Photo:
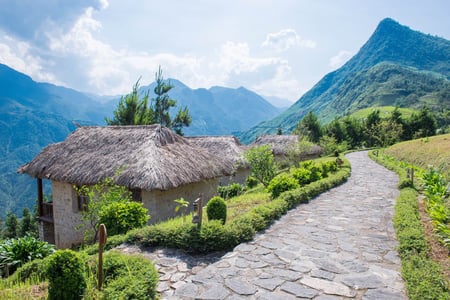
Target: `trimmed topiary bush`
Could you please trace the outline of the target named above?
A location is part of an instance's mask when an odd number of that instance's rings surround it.
[[[225,202],[223,198],[217,196],[210,199],[206,207],[207,214],[208,218],[208,220],[221,220],[223,225],[224,223],[225,225],[227,214],[227,207]]]
[[[295,189],[299,187],[299,184],[296,179],[292,177],[285,173],[282,173],[271,180],[267,188],[267,191],[272,194],[271,195],[273,199],[277,198],[281,193],[286,191]]]
[[[49,258],[46,271],[49,280],[48,299],[53,300],[58,300],[62,299],[69,300],[82,299],[86,288],[85,267],[84,260],[79,253],[69,250],[58,250]]]

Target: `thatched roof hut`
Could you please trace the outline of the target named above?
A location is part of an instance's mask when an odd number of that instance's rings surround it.
[[[295,146],[299,141],[299,140],[297,135],[262,135],[255,140],[249,147],[254,147],[266,145],[270,146],[272,150],[274,155],[279,157],[284,156],[289,156],[289,153]],[[305,159],[310,158],[318,157],[322,154],[323,150],[320,146],[314,144],[307,152],[303,154]]]
[[[47,146],[34,160],[19,168],[18,172],[27,174],[33,177],[47,179],[79,185],[90,185],[95,184],[109,177],[114,177],[117,184],[125,186],[131,189],[154,190],[166,190],[187,184],[231,174],[233,170],[233,162],[217,157],[205,149],[191,144],[187,139],[176,134],[169,129],[158,125],[151,125],[147,126],[118,126],[96,127],[81,127],[67,137],[65,141]]]
[[[248,167],[248,163],[246,161],[244,157],[245,148],[236,137],[232,136],[197,136],[193,137],[188,137],[189,142],[194,145],[204,148],[211,152],[211,153],[220,157],[228,161],[232,161],[234,166]]]

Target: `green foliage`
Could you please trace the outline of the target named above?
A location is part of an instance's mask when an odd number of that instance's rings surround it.
[[[312,151],[312,150],[315,145],[314,143],[310,142],[308,138],[306,137],[299,137],[299,141],[290,147],[288,151],[288,158],[287,167],[291,165],[299,166],[301,161],[305,160],[305,156]]]
[[[184,210],[182,212],[183,219],[183,223],[185,221],[185,217],[186,211],[190,203],[183,198],[178,198],[180,199],[175,199],[174,202],[178,204],[177,205],[175,208],[175,213],[177,213],[180,209]]]
[[[275,175],[275,168],[274,157],[270,146],[262,146],[256,147],[250,149],[245,152],[245,158],[249,163],[251,167],[252,171],[252,176],[254,177],[266,187]]]
[[[35,259],[31,261],[27,262],[17,269],[15,273],[8,278],[9,281],[18,284],[27,280],[31,278],[36,278],[40,281],[43,281],[46,277],[46,263],[49,258],[49,255],[44,259]]]
[[[87,196],[89,200],[86,209],[82,213],[82,219],[89,227],[85,233],[85,237],[93,243],[97,241],[98,229],[100,224],[100,217],[101,211],[114,202],[131,202],[131,192],[125,187],[114,184],[113,178],[106,178],[105,180],[92,186],[83,186],[80,188],[74,187],[78,193]]]
[[[283,174],[278,175],[271,180],[267,188],[267,191],[272,194],[271,195],[273,199],[278,197],[281,193],[290,190],[295,189],[299,187],[299,184],[297,180],[289,175],[285,173],[281,173]]]
[[[312,172],[309,170],[305,168],[297,168],[293,170],[292,173],[293,178],[295,178],[300,185],[304,185],[308,184],[312,182],[311,177]]]
[[[160,66],[155,76],[156,85],[154,91],[156,97],[152,99],[150,104],[148,91],[141,99],[139,93],[139,79],[133,87],[132,92],[124,97],[122,96],[116,109],[113,113],[114,119],[105,118],[107,125],[146,125],[158,123],[163,126],[171,128],[179,134],[182,134],[182,126],[189,126],[192,120],[187,107],[179,108],[178,112],[172,120],[170,113],[170,109],[176,106],[177,102],[169,97],[168,93],[173,87],[170,83],[165,81],[163,77],[161,68]]]
[[[23,237],[24,236],[28,235],[38,237],[37,221],[35,216],[31,214],[30,210],[26,207],[23,211],[22,218],[20,219],[19,230],[19,236]]]
[[[52,300],[67,299],[67,300],[74,299],[82,299],[86,287],[85,268],[85,258],[78,253],[71,250],[58,250],[49,258],[46,273],[49,280],[48,299]]]
[[[294,133],[308,138],[311,142],[316,143],[318,143],[322,134],[322,128],[320,123],[316,115],[311,111],[298,123],[296,130],[295,128]]]
[[[220,186],[217,188],[217,192],[219,196],[225,199],[228,199],[239,195],[244,191],[244,187],[238,183],[233,183],[227,186]]]
[[[420,217],[417,199],[418,195],[416,190],[410,187],[405,187],[400,190],[400,194],[396,201],[394,219],[394,225],[399,243],[399,253],[402,260],[402,276],[405,280],[409,299],[450,299],[448,285],[441,274],[441,270],[439,265],[429,258],[429,247],[426,240]],[[381,152],[376,156],[371,152],[370,157],[375,160],[398,173],[400,177],[400,181],[406,181],[406,173],[399,163],[392,159],[387,158]]]
[[[46,257],[54,252],[54,246],[30,236],[26,236],[21,238],[14,238],[5,240],[0,243],[0,269],[2,269],[8,265],[9,273],[11,274],[19,267],[29,261],[36,259],[40,259]]]
[[[217,196],[210,199],[207,204],[206,209],[208,220],[219,220],[224,224],[225,224],[227,216],[227,206],[223,198]]]
[[[129,94],[120,98],[118,105],[116,109],[113,113],[114,117],[113,119],[105,118],[106,125],[146,125],[154,123],[154,112],[149,108],[148,103],[148,92],[141,100],[139,94],[139,79],[132,88],[132,92]]]
[[[19,223],[16,215],[12,212],[8,212],[7,215],[4,226],[5,226],[2,233],[2,237],[5,238],[14,238],[18,236],[19,230]]]
[[[99,224],[103,223],[106,227],[109,235],[123,234],[132,229],[142,227],[146,224],[150,217],[147,213],[147,209],[143,207],[142,203],[135,202],[131,201],[120,201],[111,203],[102,208],[99,212]]]
[[[253,188],[257,186],[258,185],[258,181],[255,177],[251,176],[248,176],[246,179],[246,186],[249,188]]]
[[[133,256],[122,254],[117,251],[105,252],[103,259],[104,287],[101,299],[156,299],[156,287],[158,280],[158,273],[150,260],[140,256]],[[96,257],[92,257],[89,261],[89,265],[92,273],[96,275],[98,263]]]

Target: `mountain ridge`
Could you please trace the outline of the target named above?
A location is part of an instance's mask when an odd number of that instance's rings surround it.
[[[314,112],[322,122],[327,122],[337,116],[344,116],[342,107],[333,111],[329,109],[330,104],[340,97],[339,93],[347,81],[360,72],[371,68],[382,62],[387,62],[405,67],[412,67],[422,72],[432,72],[444,75],[446,79],[450,79],[450,41],[442,38],[429,35],[411,29],[390,18],[386,18],[380,22],[372,35],[356,54],[340,68],[327,74],[288,109],[273,119],[260,123],[248,131],[241,133],[238,137],[245,143],[251,143],[258,135],[276,132],[277,127],[281,127],[284,132],[291,131],[302,118],[310,111]]]

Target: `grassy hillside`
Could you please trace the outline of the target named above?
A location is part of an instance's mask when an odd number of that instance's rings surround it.
[[[442,135],[403,142],[389,147],[386,151],[387,154],[396,158],[401,161],[405,161],[425,169],[430,165],[442,171],[443,174],[448,178],[450,178],[450,134]]]
[[[394,106],[382,106],[380,107],[372,107],[359,110],[351,114],[350,116],[360,120],[365,119],[366,119],[369,114],[376,110],[380,110],[380,116],[381,118],[385,118],[390,117],[395,108]],[[414,109],[404,108],[399,108],[399,112],[401,113],[403,118],[410,118],[413,113],[416,112]]]

